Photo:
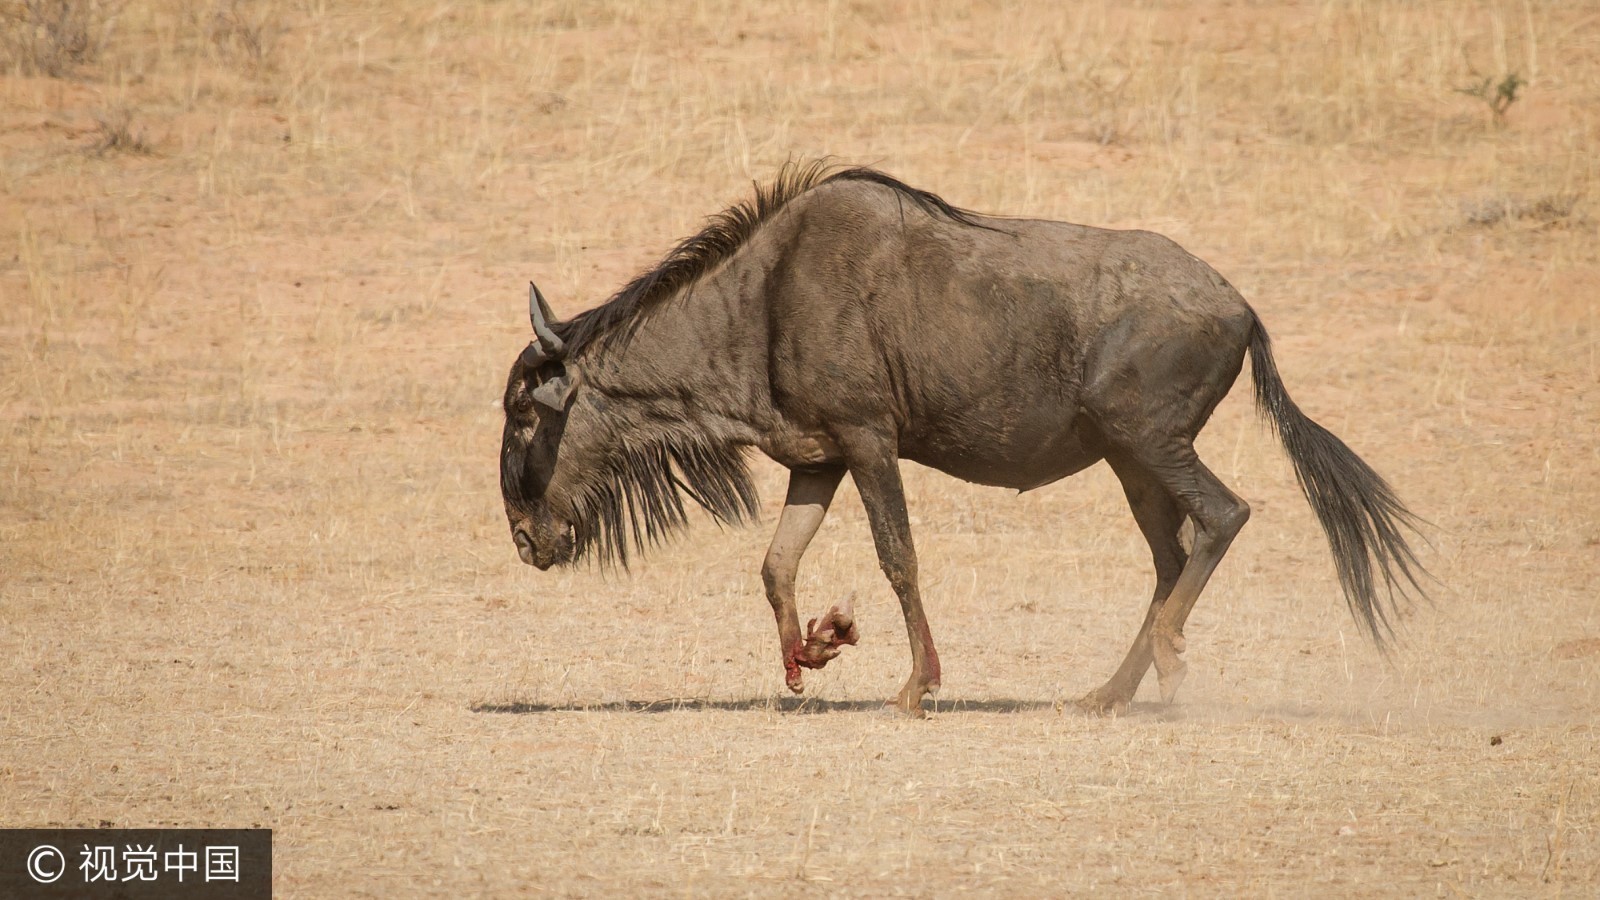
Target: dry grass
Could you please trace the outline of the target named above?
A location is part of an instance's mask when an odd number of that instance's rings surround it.
[[[73,73],[78,67],[96,60],[102,48],[112,35],[122,4],[119,0],[3,0],[0,4],[0,61],[7,67],[59,78]]]
[[[1599,291],[1600,6],[1549,2],[1218,4],[693,3],[671,10],[641,3],[129,3],[94,58],[55,78],[12,55],[0,87],[0,445],[0,823],[273,826],[280,894],[1063,894],[1590,895],[1600,888],[1600,613],[1597,298]],[[1190,680],[1174,708],[1144,703],[1122,720],[1083,720],[1057,708],[1110,673],[1137,624],[1150,579],[1144,548],[1105,471],[1017,498],[907,467],[927,597],[946,665],[944,703],[929,723],[887,720],[868,711],[904,678],[904,634],[853,494],[846,490],[802,570],[803,614],[854,590],[866,638],[811,682],[806,706],[787,703],[756,567],[767,534],[701,527],[626,577],[528,571],[507,542],[495,486],[499,388],[527,329],[516,285],[536,276],[560,311],[591,305],[783,159],[823,154],[880,165],[965,207],[1165,231],[1223,270],[1263,313],[1295,398],[1387,474],[1435,528],[1428,561],[1443,583],[1391,664],[1360,643],[1340,606],[1326,551],[1283,459],[1240,395],[1223,404],[1200,450],[1257,512],[1190,624]],[[1456,92],[1477,74],[1528,80],[1500,123],[1483,101]],[[104,152],[104,110],[120,110],[145,153]],[[763,467],[768,512],[781,496],[780,472]]]

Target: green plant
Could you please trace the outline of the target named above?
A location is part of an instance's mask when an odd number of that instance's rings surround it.
[[[1508,73],[1497,82],[1493,76],[1482,76],[1475,72],[1474,77],[1480,79],[1472,84],[1454,89],[1459,93],[1478,98],[1486,104],[1496,125],[1504,125],[1505,113],[1518,98],[1518,91],[1528,83],[1516,72]]]

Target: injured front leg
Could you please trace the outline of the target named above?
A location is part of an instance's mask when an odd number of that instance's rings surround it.
[[[787,688],[795,694],[804,692],[802,666],[818,668],[826,659],[813,663],[813,659],[841,634],[853,627],[853,617],[846,613],[847,629],[839,629],[835,609],[824,617],[824,632],[832,624],[833,635],[823,637],[822,646],[812,647],[812,638],[801,639],[794,594],[796,574],[804,550],[821,524],[844,470],[840,467],[821,470],[796,470],[791,473],[788,495],[762,569],[767,596],[775,615]],[[836,648],[828,658],[838,653]]]
[[[797,665],[813,669],[820,669],[842,652],[843,645],[856,645],[859,639],[859,632],[854,618],[852,598],[847,598],[828,609],[821,618],[813,618],[808,622],[806,639],[794,651],[794,661]]]

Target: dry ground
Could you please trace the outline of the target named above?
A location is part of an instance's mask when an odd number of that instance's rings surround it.
[[[1045,895],[1076,894],[1594,896],[1600,889],[1600,519],[1600,315],[1600,6],[1592,2],[1184,2],[1071,4],[780,2],[766,4],[178,2],[85,3],[91,41],[79,59],[8,18],[0,27],[0,824],[272,826],[280,895]],[[528,333],[520,284],[535,276],[562,312],[593,304],[784,160],[825,154],[876,165],[975,209],[1165,231],[1230,276],[1273,329],[1285,380],[1301,405],[1359,449],[1429,521],[1436,604],[1417,609],[1391,662],[1360,640],[1341,605],[1325,545],[1279,451],[1239,391],[1220,408],[1200,450],[1256,512],[1190,623],[1190,680],[1173,707],[1143,699],[1122,719],[1083,719],[1061,705],[1108,676],[1138,623],[1151,580],[1144,547],[1104,469],[1019,498],[906,467],[926,593],[946,667],[943,701],[927,722],[877,715],[909,662],[897,606],[876,567],[858,500],[847,489],[802,570],[803,615],[855,591],[866,637],[788,701],[756,569],[768,529],[724,533],[706,522],[628,575],[535,572],[517,562],[497,500],[498,392]],[[1514,73],[1528,82],[1503,115],[1457,89]],[[769,528],[782,474],[761,462]]]

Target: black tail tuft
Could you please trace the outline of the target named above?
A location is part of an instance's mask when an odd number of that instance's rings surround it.
[[[1429,577],[1406,540],[1405,531],[1417,532],[1419,521],[1401,502],[1390,485],[1337,437],[1307,417],[1287,395],[1275,365],[1268,336],[1259,319],[1254,322],[1249,347],[1258,410],[1272,422],[1291,460],[1301,488],[1315,512],[1328,539],[1347,604],[1355,620],[1382,650],[1393,633],[1395,612],[1409,595],[1424,596],[1419,580]]]

